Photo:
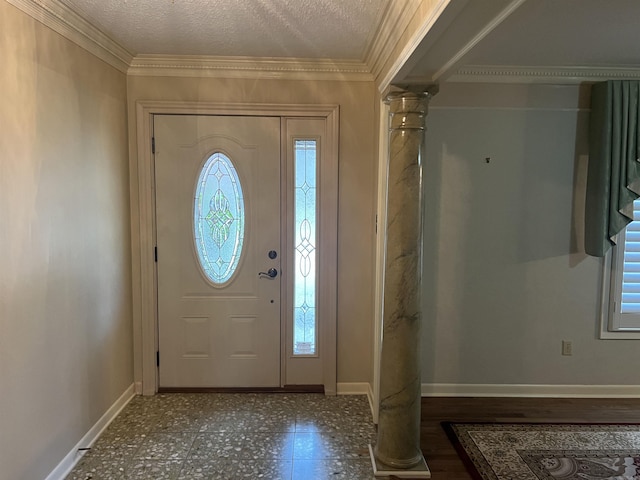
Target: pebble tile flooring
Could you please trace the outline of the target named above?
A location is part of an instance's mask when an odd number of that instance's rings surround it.
[[[369,480],[373,477],[368,445],[375,441],[375,430],[366,396],[345,396],[329,397],[317,394],[161,394],[150,397],[135,397],[105,431],[67,477],[67,480],[122,480],[136,479],[169,480],[212,479],[325,480]]]

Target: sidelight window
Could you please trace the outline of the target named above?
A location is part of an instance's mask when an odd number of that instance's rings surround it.
[[[293,351],[294,355],[315,355],[317,350],[316,300],[317,280],[316,270],[317,250],[317,235],[316,226],[317,210],[316,206],[317,200],[316,175],[317,165],[317,140],[294,140],[294,172],[295,177],[294,192],[295,207],[294,212],[294,300]]]

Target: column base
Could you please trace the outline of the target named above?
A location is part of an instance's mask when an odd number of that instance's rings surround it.
[[[416,466],[406,469],[396,469],[393,467],[388,466],[380,462],[375,458],[373,446],[369,444],[369,450],[375,477],[386,477],[393,476],[399,478],[422,479],[430,479],[431,475],[430,471],[424,459]]]

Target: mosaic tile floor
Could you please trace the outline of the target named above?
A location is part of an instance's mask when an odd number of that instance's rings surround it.
[[[367,446],[376,439],[367,396],[348,396],[328,397],[317,394],[162,394],[151,397],[136,397],[117,417],[68,476],[66,480],[127,480],[131,479],[176,480],[200,479],[333,480],[374,479]]]

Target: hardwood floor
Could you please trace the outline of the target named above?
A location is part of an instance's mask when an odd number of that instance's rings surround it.
[[[539,398],[422,398],[421,433],[421,448],[432,474],[434,480],[472,480],[440,424],[444,421],[471,422],[505,422],[516,423],[520,422],[567,423],[640,423],[640,399],[561,399]]]

